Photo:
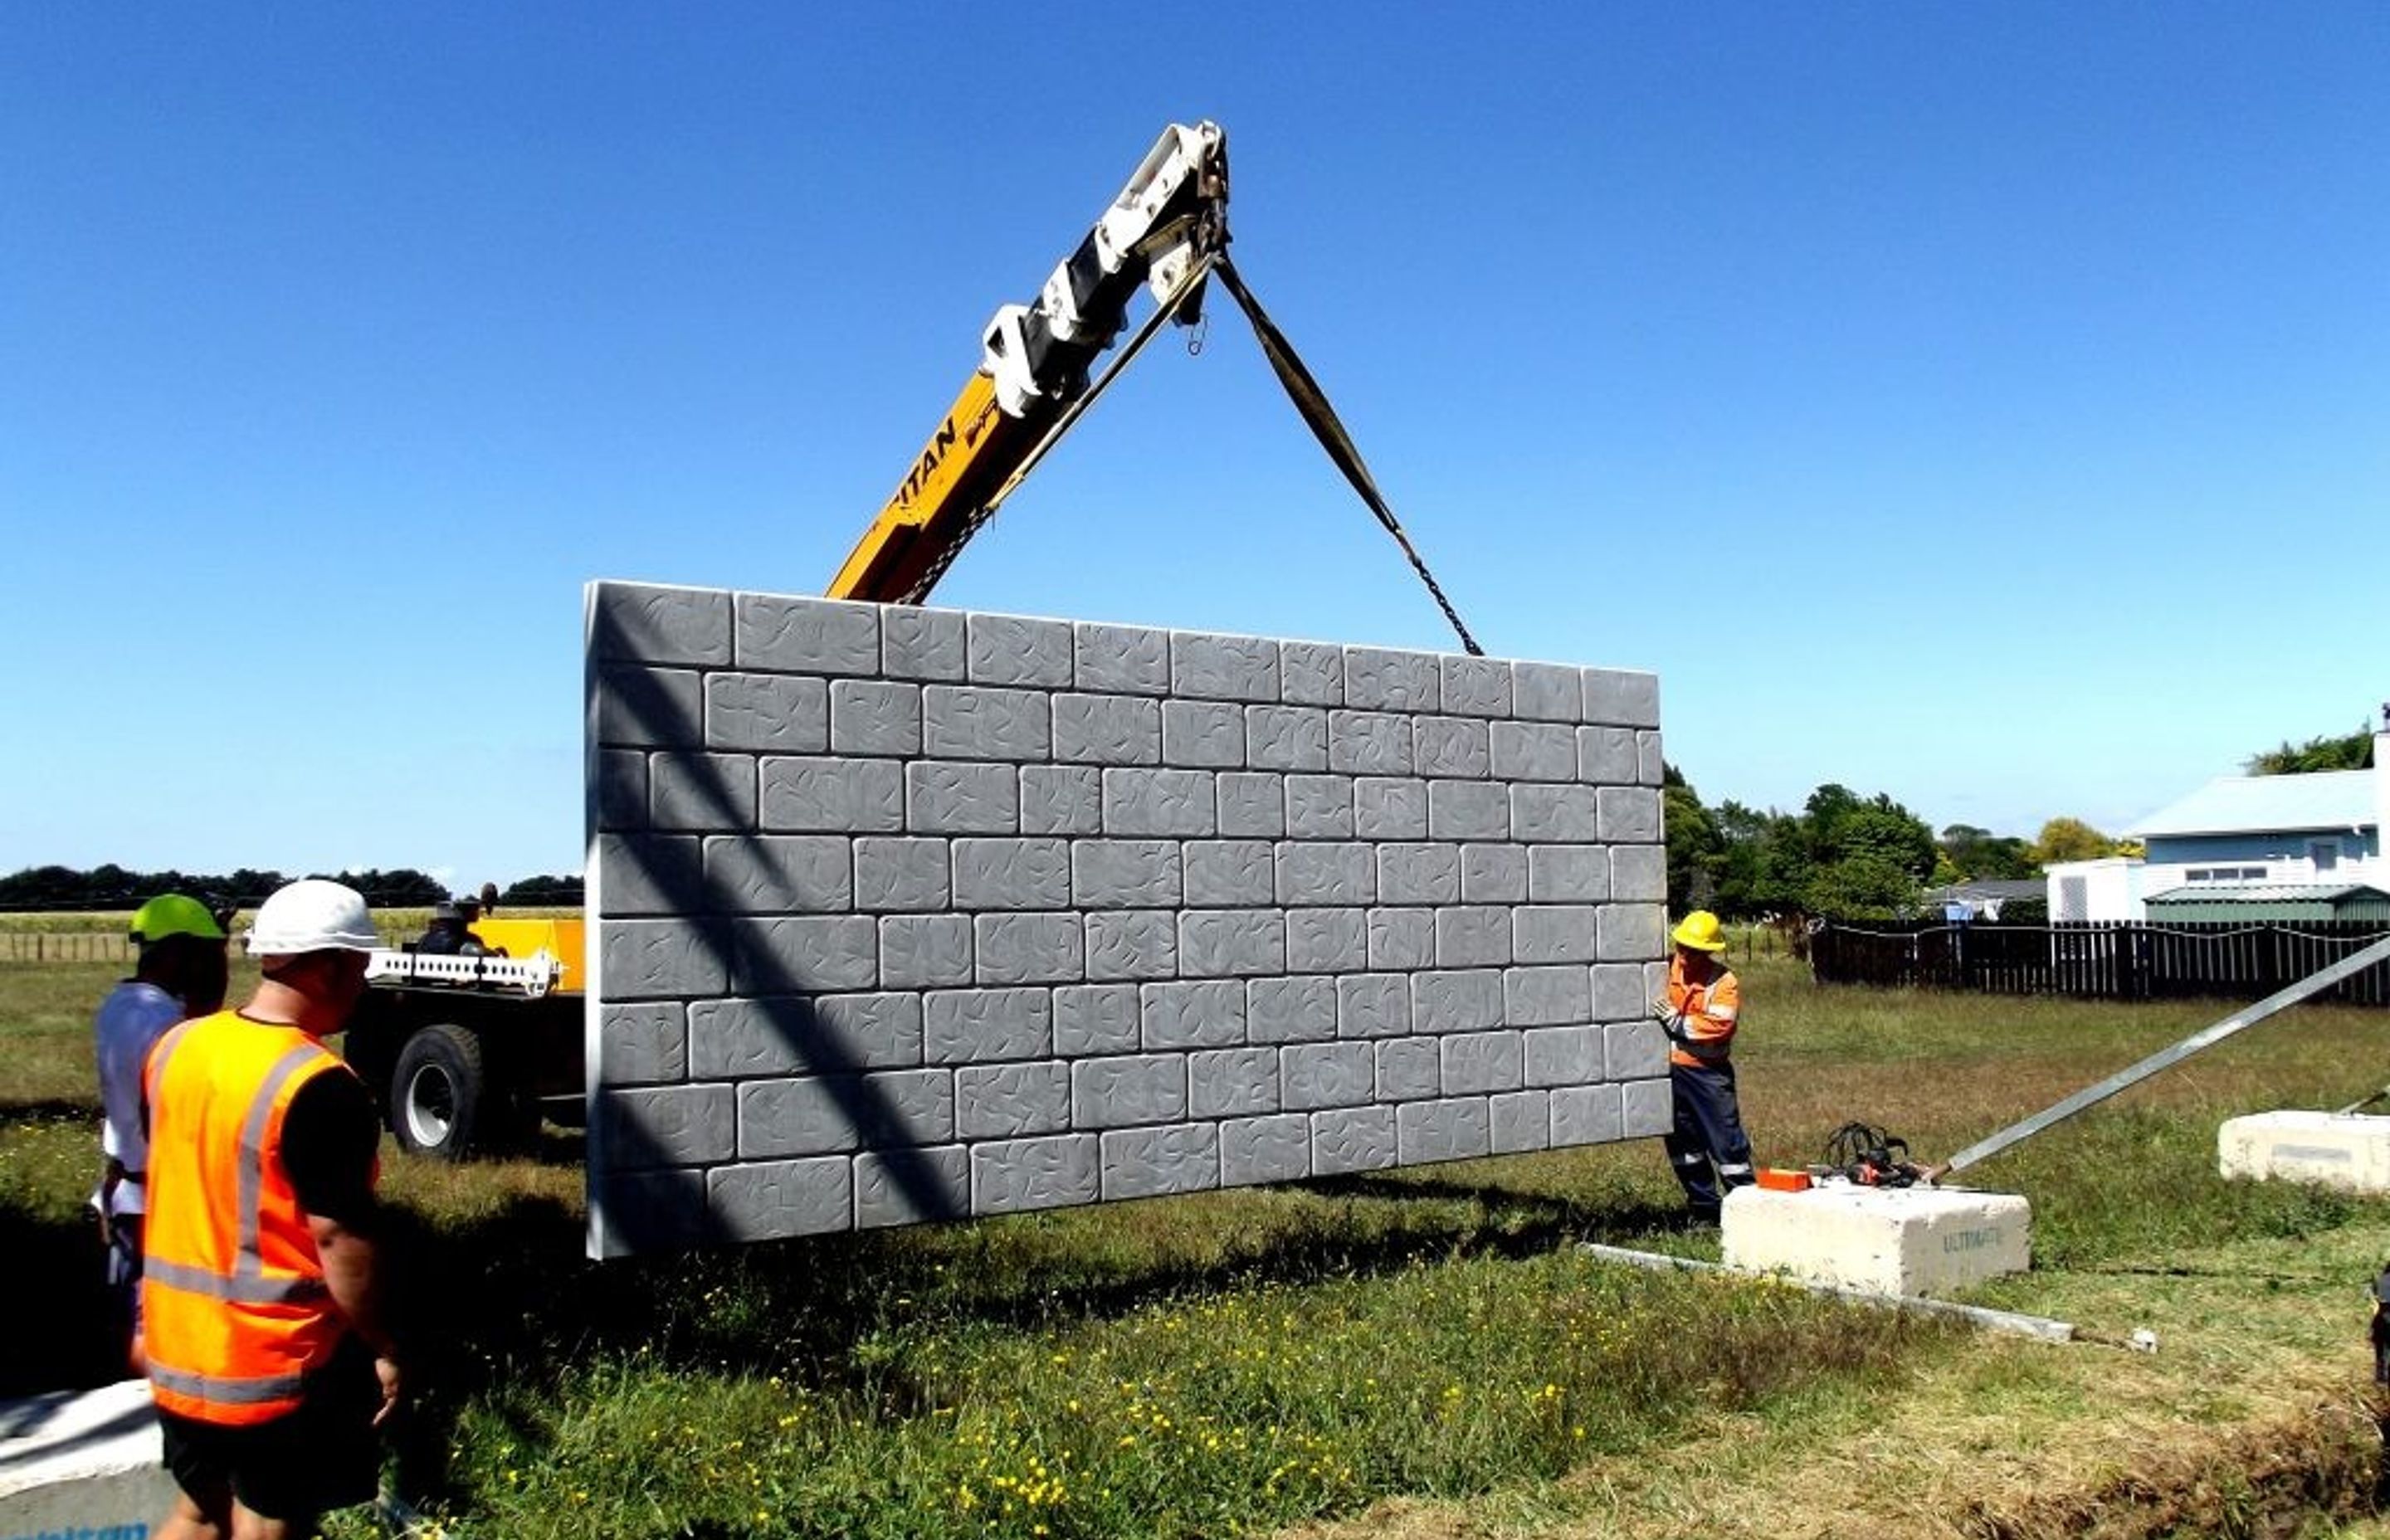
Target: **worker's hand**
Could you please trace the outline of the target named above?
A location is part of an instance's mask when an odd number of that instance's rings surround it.
[[[404,1394],[404,1375],[398,1361],[389,1355],[377,1355],[375,1367],[380,1389],[380,1405],[372,1420],[372,1426],[381,1428],[394,1413]]]
[[[1678,1013],[1676,1007],[1665,999],[1654,998],[1650,1002],[1651,1009],[1655,1017],[1664,1020],[1673,1020]]]

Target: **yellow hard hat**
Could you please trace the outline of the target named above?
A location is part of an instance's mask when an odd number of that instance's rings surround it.
[[[1689,914],[1669,934],[1676,944],[1712,953],[1721,953],[1727,948],[1719,919],[1714,913],[1704,910],[1697,910]]]
[[[136,911],[130,927],[130,938],[143,945],[154,944],[169,937],[180,935],[211,941],[225,941],[226,933],[205,905],[186,895],[172,892],[153,897]]]

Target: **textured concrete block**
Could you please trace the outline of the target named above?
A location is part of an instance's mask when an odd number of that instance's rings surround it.
[[[964,1147],[953,1147],[867,1152],[854,1156],[852,1168],[855,1224],[858,1228],[884,1227],[964,1217],[970,1213],[969,1158]]]
[[[692,747],[703,742],[702,679],[694,672],[615,666],[595,670],[595,732],[600,744],[622,746]]]
[[[1440,1038],[1444,1088],[1449,1096],[1513,1091],[1523,1089],[1523,1033],[1513,1031],[1450,1033]]]
[[[1595,788],[1573,784],[1561,785],[1522,783],[1510,786],[1511,838],[1527,843],[1590,843],[1596,839],[1599,826],[1599,798],[1623,789]]]
[[[880,1149],[920,1148],[943,1144],[955,1136],[957,1071],[941,1068],[873,1072],[847,1080],[847,1105],[864,1147]]]
[[[1073,630],[1068,622],[975,613],[967,618],[967,677],[974,684],[1028,687],[1049,689],[1069,687],[1073,682]]]
[[[1140,986],[1141,1046],[1150,1052],[1238,1046],[1244,1041],[1246,995],[1245,984],[1238,980],[1207,980],[1203,981],[1150,982]]]
[[[1397,1151],[1399,1162],[1408,1164],[1484,1157],[1491,1153],[1490,1107],[1483,1097],[1461,1097],[1404,1105],[1397,1108]]]
[[[1546,1091],[1535,1090],[1495,1095],[1489,1098],[1491,1152],[1496,1155],[1540,1150],[1550,1148],[1549,1096]]]
[[[920,834],[1009,834],[1020,828],[1022,775],[1012,766],[997,764],[915,763],[903,765],[901,828]]]
[[[1343,648],[1332,645],[1291,641],[1281,644],[1281,699],[1288,703],[1329,707],[1343,705]]]
[[[951,905],[950,847],[944,839],[899,837],[865,837],[854,841],[852,886],[855,908],[866,910],[926,912],[944,909]]]
[[[686,1008],[678,1001],[647,1004],[606,1005],[600,1008],[597,1080],[605,1086],[678,1082],[687,1075]]]
[[[1245,766],[1244,710],[1233,701],[1171,699],[1162,702],[1162,739],[1163,763],[1176,766],[1237,769]]]
[[[1433,1099],[1441,1093],[1441,1058],[1437,1043],[1426,1036],[1381,1039],[1374,1044],[1376,1071],[1375,1098],[1381,1103]]]
[[[2030,1206],[2023,1197],[1946,1188],[1873,1188],[1841,1183],[1789,1193],[1747,1187],[1728,1192],[1721,1222],[1721,1258],[1730,1267],[1787,1274],[1802,1281],[1896,1296],[1944,1296],[2029,1267]]]
[[[664,751],[650,755],[649,764],[650,796],[649,825],[660,830],[711,830],[752,828],[756,815],[756,762],[749,756]]]
[[[974,972],[970,917],[952,914],[887,915],[877,922],[880,982],[889,989],[915,989],[970,983]]]
[[[1651,1016],[1650,1002],[1659,996],[1659,990],[1647,990],[1642,968],[1638,963],[1600,964],[1590,969],[1594,1019],[1602,1021],[1624,1021],[1646,1020]]]
[[[661,1166],[705,1164],[730,1160],[736,1149],[736,1101],[733,1088],[726,1084],[685,1084],[625,1089],[611,1092],[598,1103],[604,1119],[598,1132],[608,1167],[617,1170],[637,1170]]]
[[[748,1082],[738,1087],[739,1155],[744,1160],[852,1151],[861,1144],[854,1104],[858,1084],[850,1077],[804,1077]]]
[[[1647,787],[1662,787],[1664,781],[1666,769],[1661,736],[1656,730],[1642,730],[1636,733],[1638,759],[1637,781]]]
[[[1422,1033],[1468,1033],[1506,1025],[1504,970],[1489,969],[1422,970],[1412,973],[1413,1031]]]
[[[2218,1173],[2228,1179],[2284,1180],[2369,1195],[2390,1193],[2390,1117],[2340,1114],[2317,1110],[2281,1110],[2225,1120],[2218,1132]]]
[[[1364,911],[1354,906],[1288,910],[1286,920],[1289,971],[1339,972],[1358,970],[1367,968],[1367,935]]]
[[[1309,1154],[1310,1149],[1309,1119],[1300,1112],[1226,1121],[1220,1125],[1219,1143],[1223,1184],[1236,1186],[1301,1180],[1310,1174]]]
[[[1177,972],[1177,930],[1176,914],[1168,910],[1096,911],[1084,916],[1086,976],[1094,982],[1171,978]]]
[[[868,916],[801,915],[783,918],[734,919],[727,923],[733,944],[732,981],[743,994],[870,990],[878,986],[879,935],[875,919]]]
[[[599,659],[628,659],[645,662],[721,667],[731,662],[731,597],[721,591],[616,583],[592,584],[589,605],[589,627],[592,650]]]
[[[1611,897],[1611,853],[1598,846],[1528,846],[1528,900],[1539,905],[1584,905],[1599,903]]]
[[[1276,772],[1222,771],[1217,781],[1217,830],[1224,838],[1279,838],[1286,833],[1285,776]]]
[[[707,1204],[715,1234],[726,1239],[748,1242],[842,1231],[852,1227],[852,1188],[849,1161],[834,1157],[748,1163],[716,1168],[707,1173]]]
[[[1582,966],[1550,965],[1510,969],[1504,971],[1504,1022],[1512,1026],[1525,1027],[1583,1023],[1593,1020],[1589,970]]]
[[[1079,690],[1162,696],[1171,689],[1169,634],[1156,628],[1083,623],[1074,626],[1074,684]]]
[[[1159,840],[1085,840],[1072,842],[1069,848],[1068,902],[1083,908],[1174,907],[1180,904],[1183,889],[1180,848],[1176,841]]]
[[[1438,841],[1505,841],[1510,838],[1510,789],[1501,782],[1438,780],[1429,782],[1429,835]]]
[[[759,828],[767,830],[854,834],[900,831],[906,828],[904,769],[893,761],[861,761],[822,757],[765,757],[760,761]]]
[[[1595,960],[1597,907],[1589,905],[1525,905],[1512,909],[1512,950],[1515,960],[1523,965],[1589,963]]]
[[[924,1059],[931,1065],[990,1062],[1047,1057],[1051,1049],[1051,993],[1047,989],[1011,988],[934,991],[924,995]]]
[[[1272,904],[1275,892],[1275,852],[1272,842],[1263,840],[1190,841],[1184,845],[1184,903],[1210,908]]]
[[[1367,963],[1370,969],[1406,970],[1432,967],[1434,956],[1434,927],[1433,908],[1390,907],[1367,910]]]
[[[1484,779],[1491,774],[1489,725],[1485,721],[1436,717],[1416,718],[1414,725],[1415,769],[1418,776],[1436,779]]]
[[[1184,769],[1107,768],[1102,771],[1103,828],[1108,835],[1135,837],[1204,838],[1216,834],[1215,776],[1211,771]]]
[[[1394,843],[1381,845],[1377,852],[1376,893],[1381,902],[1392,905],[1451,905],[1459,902],[1461,891],[1459,847],[1448,844]]]
[[[1359,1041],[1319,1044],[1296,1044],[1280,1047],[1280,1104],[1290,1110],[1364,1106],[1373,1099],[1375,1084],[1375,1050],[1371,1042]]]
[[[1140,1042],[1137,990],[1134,983],[1097,983],[1059,986],[1052,993],[1053,1051],[1068,1059],[1132,1053]]]
[[[1557,1148],[1614,1141],[1625,1136],[1621,1120],[1622,1108],[1621,1088],[1613,1084],[1556,1087],[1549,1092],[1550,1140]]]
[[[1489,725],[1491,772],[1497,778],[1529,781],[1574,782],[1578,772],[1577,728],[1562,723],[1497,721]]]
[[[705,841],[702,863],[705,891],[717,912],[746,914],[804,911],[842,911],[854,906],[851,841],[842,835],[773,836],[713,836]]]
[[[1279,843],[1276,852],[1278,902],[1290,907],[1344,906],[1369,904],[1375,897],[1375,850],[1371,845],[1355,842],[1287,842]]]
[[[1247,762],[1255,768],[1285,771],[1319,772],[1327,769],[1328,718],[1322,708],[1256,704],[1245,707],[1245,735]]]
[[[610,1168],[593,1173],[590,1187],[592,1251],[597,1256],[618,1256],[636,1251],[694,1248],[713,1238],[708,1210],[704,1171],[678,1168],[630,1171]]]
[[[1098,1201],[1099,1195],[1099,1144],[1096,1134],[1071,1134],[970,1146],[973,1212],[984,1214],[1028,1211]]]
[[[1512,672],[1505,661],[1446,654],[1439,659],[1441,687],[1440,711],[1456,716],[1507,717],[1513,713]]]
[[[919,1065],[922,1058],[921,998],[913,992],[847,995],[797,995],[697,1000],[687,1007],[689,1072],[698,1080],[730,1080],[804,1073],[827,1075]]]
[[[707,907],[700,838],[695,835],[633,834],[599,834],[598,859],[607,878],[598,896],[599,913],[608,916],[670,916]]]
[[[1665,916],[1661,905],[1611,903],[1598,907],[1598,956],[1605,962],[1651,957],[1665,952]]]
[[[1289,774],[1286,779],[1287,812],[1286,824],[1288,837],[1297,840],[1350,840],[1354,831],[1354,782],[1351,776]]]
[[[1462,905],[1436,910],[1436,967],[1449,969],[1507,966],[1513,961],[1511,926],[1512,911],[1508,907]]]
[[[1596,836],[1604,842],[1620,843],[1659,841],[1662,836],[1660,794],[1656,789],[1641,787],[1604,787],[1597,789],[1599,816]]]
[[[1395,1109],[1387,1105],[1322,1110],[1312,1114],[1312,1170],[1315,1176],[1344,1174],[1390,1168],[1397,1161]]]
[[[1656,728],[1659,725],[1658,684],[1656,674],[1587,667],[1582,671],[1583,719],[1587,722],[1639,728]]]
[[[613,830],[636,830],[646,827],[648,794],[646,754],[635,751],[603,750],[593,755],[592,764],[594,783],[587,790],[587,800],[599,827]]]
[[[1244,978],[1282,973],[1286,970],[1284,915],[1274,909],[1186,910],[1178,914],[1178,971],[1189,978]]]
[[[922,750],[923,712],[921,686],[883,680],[841,679],[829,685],[830,750],[841,755],[918,755]]]
[[[1175,694],[1192,698],[1245,701],[1277,701],[1281,696],[1279,643],[1271,639],[1176,632],[1170,636],[1172,689]]]
[[[1092,766],[1025,765],[1019,769],[1019,813],[1021,832],[1027,835],[1095,835],[1103,829],[1100,772]]]
[[[1101,1135],[1101,1188],[1104,1200],[1121,1200],[1210,1189],[1219,1186],[1218,1129],[1209,1123],[1109,1131]]]
[[[963,1139],[1001,1138],[1063,1131],[1073,1124],[1072,1067],[1056,1059],[1020,1063],[964,1067],[954,1071],[957,1136]]]
[[[1526,847],[1510,844],[1471,843],[1460,846],[1460,903],[1468,905],[1515,904],[1525,902],[1529,895],[1530,867]]]
[[[953,682],[964,680],[967,671],[966,618],[960,612],[891,606],[880,610],[881,674],[897,680]]]
[[[829,689],[822,679],[798,676],[730,674],[714,674],[704,676],[705,746],[718,750],[818,754],[829,746]]]
[[[1664,1136],[1673,1125],[1673,1097],[1671,1084],[1667,1078],[1627,1082],[1619,1086],[1622,1102],[1622,1123],[1618,1137],[1630,1138]]]
[[[600,967],[606,984],[604,999],[611,1001],[703,996],[723,993],[728,982],[730,948],[726,937],[716,928],[692,919],[610,919],[601,928]]]
[[[953,841],[953,902],[960,909],[1060,909],[1073,904],[1073,860],[1075,847],[1068,841],[1051,837],[1030,838],[964,838]]]
[[[1577,728],[1578,760],[1577,779],[1587,784],[1629,785],[1638,781],[1639,753],[1636,732],[1628,728],[1589,725]]]
[[[1361,776],[1355,782],[1355,831],[1356,838],[1368,841],[1424,841],[1428,831],[1427,782],[1412,778]]]
[[[1668,1041],[1657,1020],[1614,1021],[1602,1027],[1604,1045],[1604,1077],[1615,1082],[1666,1075],[1668,1063]]]
[[[1343,1038],[1366,1038],[1405,1034],[1412,1030],[1411,1004],[1408,975],[1398,973],[1367,973],[1343,976],[1337,980],[1338,1004],[1338,1035]]]
[[[1050,697],[1041,691],[979,686],[930,685],[923,687],[923,751],[932,757],[970,760],[1040,761],[1049,758],[1051,743]]]
[[[1097,1130],[1179,1121],[1189,1114],[1189,1061],[1185,1054],[1166,1053],[1086,1059],[1071,1065],[1070,1123],[1077,1128]]]
[[[1440,660],[1433,655],[1376,648],[1348,647],[1344,651],[1345,704],[1353,708],[1413,713],[1433,712],[1440,709]]]
[[[1082,917],[1069,912],[982,913],[974,918],[975,981],[983,985],[1076,982],[1086,979]]]
[[[1394,713],[1332,709],[1329,713],[1329,766],[1332,773],[1407,777],[1416,772],[1410,717]]]
[[[1100,765],[1154,765],[1161,763],[1163,742],[1162,702],[1150,698],[1123,695],[1061,694],[1052,699],[1052,748],[1057,761]]]
[[[880,671],[879,609],[875,605],[805,597],[744,593],[735,597],[735,656],[739,666],[789,673],[839,675],[870,675]]]
[[[1279,1110],[1279,1079],[1278,1051],[1269,1046],[1198,1051],[1189,1056],[1187,1115],[1201,1120],[1273,1112]]]
[[[1575,724],[1583,720],[1582,674],[1580,669],[1565,665],[1522,661],[1513,663],[1513,712],[1518,718]]]
[[[1544,1087],[1595,1084],[1605,1079],[1603,1027],[1589,1025],[1564,1025],[1529,1029],[1523,1032],[1524,1085]]]
[[[1247,984],[1247,1039],[1256,1045],[1326,1041],[1336,1037],[1337,1007],[1336,983],[1332,978],[1314,975],[1294,975],[1283,977],[1253,979]]]

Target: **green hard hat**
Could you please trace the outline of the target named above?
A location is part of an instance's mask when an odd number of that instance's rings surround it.
[[[130,930],[131,939],[145,945],[180,935],[212,941],[225,941],[227,935],[208,907],[198,900],[180,893],[164,893],[149,900],[135,914]]]

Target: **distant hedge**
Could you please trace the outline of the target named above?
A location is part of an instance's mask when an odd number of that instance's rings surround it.
[[[28,867],[0,879],[0,911],[131,910],[161,892],[176,892],[238,907],[251,907],[291,879],[279,871],[241,868],[224,874],[188,873],[177,870],[135,871],[109,863],[86,871],[58,866]],[[438,879],[413,868],[301,874],[331,877],[358,890],[375,908],[430,905],[451,897],[449,889]],[[580,878],[541,875],[521,879],[503,889],[501,904],[557,905],[580,904],[584,889]]]

